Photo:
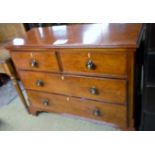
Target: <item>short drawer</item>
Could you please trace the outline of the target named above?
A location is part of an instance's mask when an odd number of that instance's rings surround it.
[[[98,102],[89,100],[85,100],[78,98],[64,96],[51,94],[39,92],[32,91],[28,91],[28,95],[31,103],[33,106],[38,108],[42,111],[55,112],[64,113],[68,113],[77,115],[94,119],[107,122],[114,123],[122,127],[125,127],[126,125],[126,107],[122,105],[107,104],[102,102]]]
[[[63,71],[67,73],[72,73],[87,74],[92,75],[117,76],[122,76],[120,77],[126,76],[126,55],[125,50],[107,49],[83,49],[64,49],[60,51],[61,61],[62,61]]]
[[[101,78],[95,78],[80,76],[73,76],[57,74],[47,73],[32,72],[20,71],[20,75],[24,85],[26,89],[29,89],[42,91],[55,93],[68,95],[72,96],[76,96],[80,97],[87,98],[109,102],[123,104],[127,103],[126,102],[126,81],[124,80],[113,79]]]
[[[55,52],[51,51],[42,51],[38,52],[36,51],[32,52],[28,51],[25,52],[23,51],[19,52],[11,52],[12,58],[17,69],[30,70],[40,71],[57,72],[59,71],[59,69],[56,57]]]

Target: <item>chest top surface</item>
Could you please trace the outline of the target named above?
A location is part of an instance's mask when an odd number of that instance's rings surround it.
[[[127,23],[129,24],[121,23],[104,23],[100,24],[74,24],[55,26],[48,27],[42,28],[34,28],[27,32],[25,37],[23,38],[14,38],[11,44],[8,45],[8,48],[12,49],[13,48],[34,48],[38,47],[43,48],[93,48],[134,48],[138,47],[138,42],[142,26],[142,24],[137,24]]]

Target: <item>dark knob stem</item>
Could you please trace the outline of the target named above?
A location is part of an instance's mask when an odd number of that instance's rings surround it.
[[[101,116],[101,111],[99,109],[95,109],[94,111],[93,109],[93,115],[96,116]]]
[[[44,82],[41,80],[37,80],[36,85],[40,87],[44,86]]]
[[[44,106],[48,106],[49,102],[49,100],[48,99],[44,99],[43,102],[42,102]]]
[[[38,64],[36,60],[34,58],[31,62],[31,67],[38,67]]]
[[[92,60],[88,60],[86,64],[87,69],[91,70],[95,68],[95,65]]]
[[[94,95],[97,95],[98,94],[98,90],[94,87],[90,88],[90,93]]]

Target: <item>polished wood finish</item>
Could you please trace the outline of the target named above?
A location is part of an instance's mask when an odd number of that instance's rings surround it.
[[[142,26],[142,24],[121,24],[75,24],[59,26],[55,26],[44,28],[36,28],[29,31],[25,37],[21,38],[16,38],[6,47],[11,51],[12,57],[17,68],[23,83],[27,91],[30,102],[29,111],[35,115],[41,111],[65,113],[68,113],[99,120],[113,123],[123,129],[134,129],[134,119],[133,115],[134,101],[134,54],[139,46]],[[35,56],[35,61],[31,62],[33,67],[30,67],[29,63],[30,59],[30,52]],[[42,65],[34,70],[36,64],[36,59]]]
[[[34,28],[29,31],[26,36],[27,37],[21,37],[21,40],[15,38],[12,43],[6,48],[19,50],[24,49],[30,49],[38,47],[37,48],[39,49],[44,48],[42,49],[49,48],[102,48],[135,48],[139,45],[137,43],[139,39],[139,35],[141,30],[142,24],[134,24],[130,23],[126,24],[122,23],[105,23],[101,24],[74,24],[68,25],[54,26],[43,28]]]
[[[135,72],[134,67],[135,63],[134,58],[134,53],[128,53],[128,61],[127,66],[128,70],[127,68],[128,74],[128,89],[127,93],[128,97],[128,127],[129,125],[131,129],[132,128],[134,127],[134,111],[133,113],[134,109],[134,85],[135,87],[134,82],[134,70]]]
[[[66,113],[79,115],[85,117],[102,121],[105,121],[111,123],[119,124],[122,128],[126,126],[126,106],[112,104],[108,104],[103,102],[99,102],[88,100],[77,98],[59,95],[44,93],[33,91],[27,91],[30,99],[30,103],[37,109],[39,109],[35,111],[40,111],[44,110],[45,111],[49,111],[61,113]],[[101,115],[95,115],[95,110],[99,110],[100,114]],[[44,104],[44,100],[48,100],[48,104],[46,105]]]
[[[126,67],[126,51],[128,50],[116,49],[92,49],[61,49],[63,50],[59,50],[62,64],[63,68],[63,71],[67,73],[72,73],[96,75],[119,77],[126,77],[127,72]],[[91,60],[94,66],[91,66],[93,67],[89,69],[87,65],[87,63],[90,59]]]
[[[101,100],[107,102],[113,103],[124,104],[126,103],[126,82],[125,80],[121,80],[98,78],[94,78],[79,76],[74,76],[57,74],[45,73],[43,74],[38,72],[34,72],[20,71],[20,75],[24,85],[26,89],[36,90],[40,91],[63,94],[71,96],[76,96],[84,98],[88,98],[97,100]],[[91,88],[96,88],[97,90],[96,94],[91,93]],[[37,84],[38,80],[42,81],[43,84]]]
[[[44,71],[53,72],[57,72],[59,71],[58,64],[56,58],[55,52],[52,50],[43,50],[39,51],[41,50],[37,51],[32,51],[26,52],[28,51],[22,51],[21,53],[17,52],[15,52],[11,53],[12,57],[17,69],[28,70]]]

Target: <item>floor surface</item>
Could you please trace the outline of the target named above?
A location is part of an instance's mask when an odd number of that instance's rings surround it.
[[[96,122],[82,118],[77,117],[68,115],[63,115],[52,113],[42,113],[37,116],[33,116],[27,113],[19,99],[16,95],[13,98],[13,95],[9,95],[12,99],[11,100],[7,98],[7,101],[9,101],[9,104],[2,104],[4,105],[0,107],[0,130],[3,131],[114,131],[119,130],[113,127],[113,126],[106,123]],[[8,93],[13,91],[15,90],[12,86],[12,91],[11,90],[11,88],[8,89],[10,90]],[[5,97],[6,98],[4,95],[3,98]]]

